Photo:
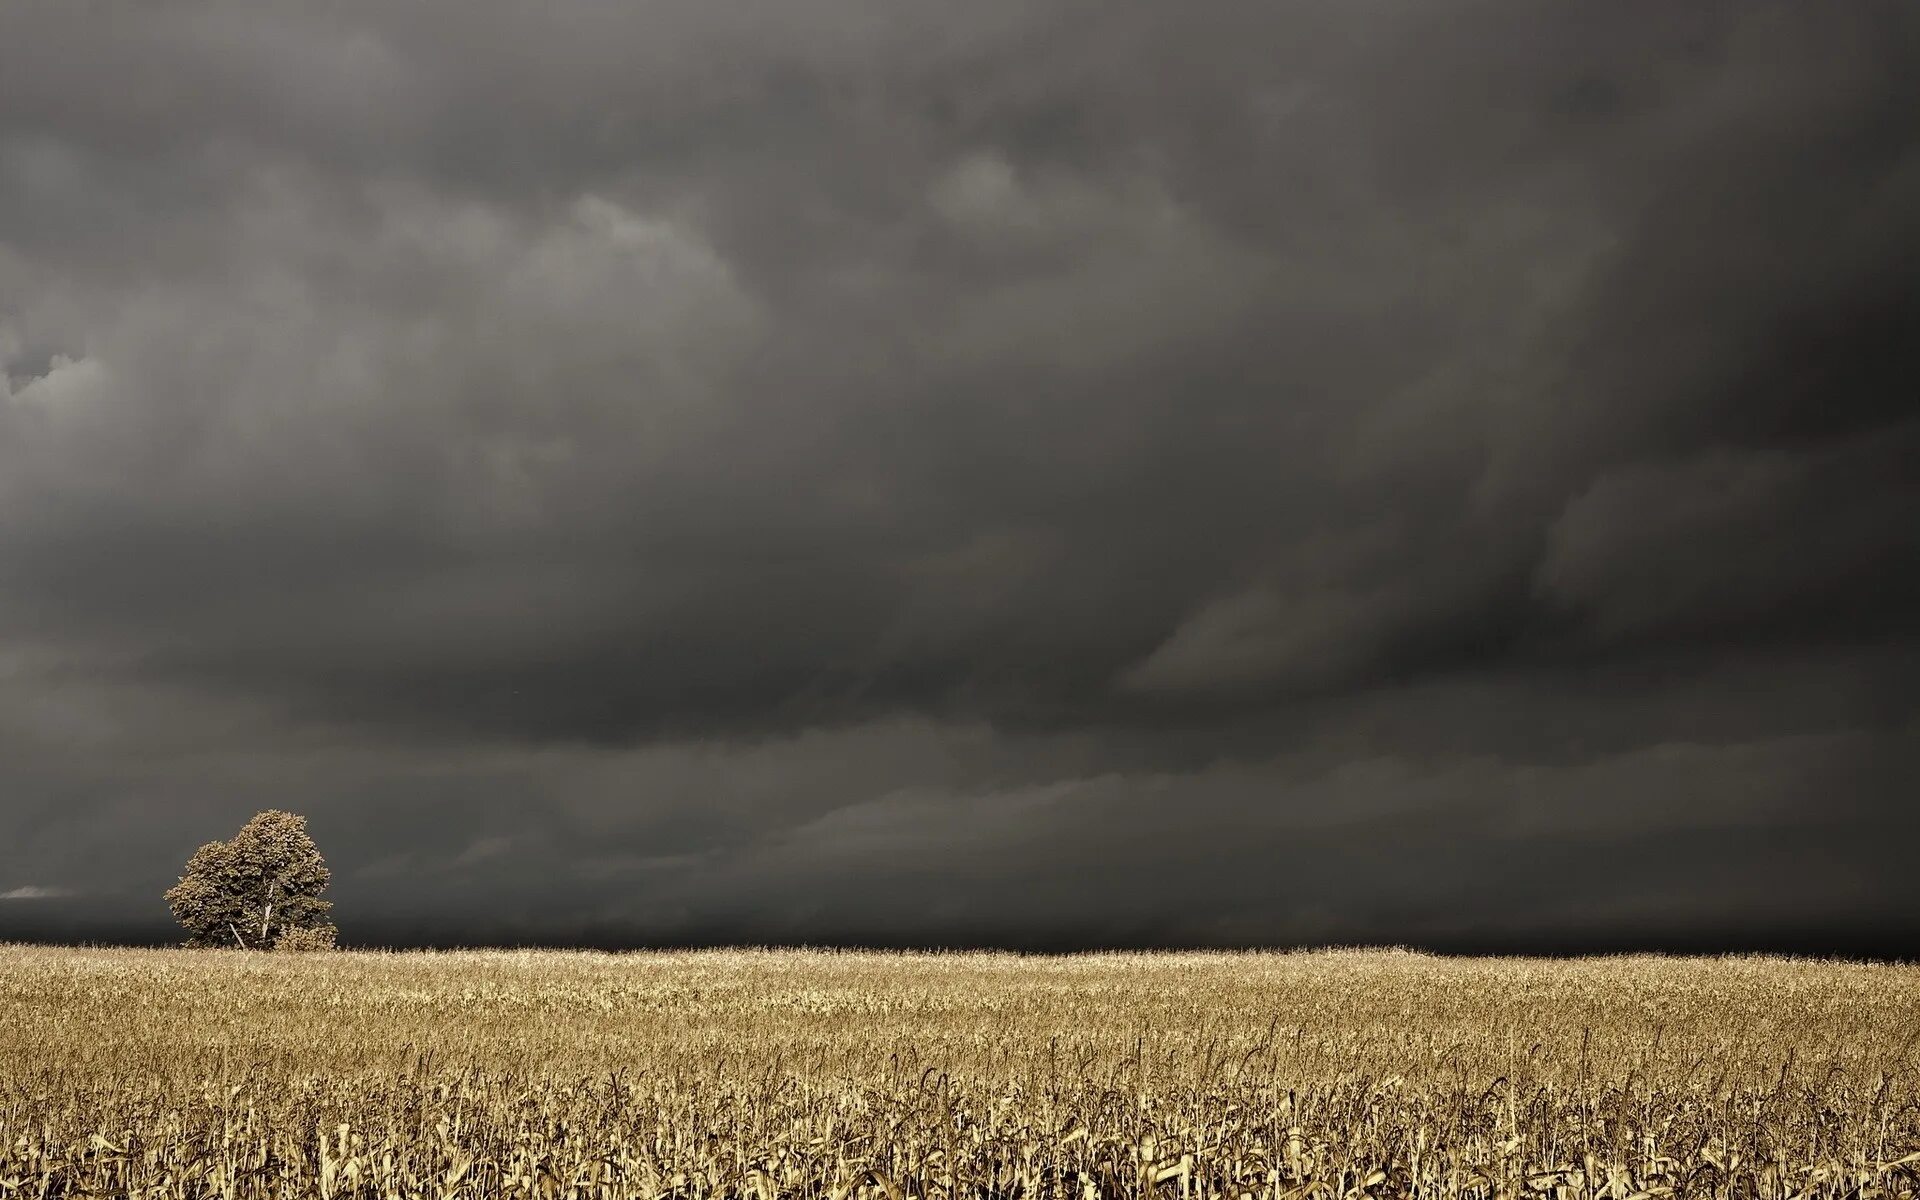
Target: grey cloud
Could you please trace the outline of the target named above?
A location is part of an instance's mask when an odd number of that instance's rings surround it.
[[[63,898],[75,894],[67,889],[46,887],[35,885],[23,885],[0,892],[0,901],[17,902],[28,902]]]
[[[1907,552],[1920,522],[1920,496],[1885,484],[1920,473],[1920,425],[1909,422],[1870,439],[1801,450],[1716,450],[1679,463],[1642,462],[1602,476],[1570,503],[1551,529],[1537,583],[1549,596],[1587,612],[1604,637],[1661,634],[1711,638],[1759,629],[1827,624],[1874,636],[1899,627],[1920,595],[1920,572]]]
[[[88,888],[61,920],[133,927],[177,854],[269,801],[311,808],[370,927],[410,936],[966,936],[1008,940],[1551,937],[1551,922],[1586,940],[1788,926],[1753,877],[1804,867],[1803,907],[1829,931],[1888,923],[1907,901],[1875,832],[1905,826],[1915,654],[1913,335],[1920,327],[1920,123],[1906,99],[1920,28],[1905,5],[1558,11],[1488,0],[1450,6],[808,3],[533,10],[506,4],[343,5],[305,12],[201,2],[102,22],[69,5],[23,4],[0,15],[0,878]],[[1554,872],[1523,865],[1577,844],[1643,860],[1549,902]],[[1296,838],[1316,861],[1264,892],[1259,856]],[[1339,866],[1381,863],[1401,876],[1368,896],[1338,890]],[[1664,872],[1719,845],[1730,857],[1686,886]],[[1245,843],[1215,870],[1176,836],[1180,815],[1203,846]]]

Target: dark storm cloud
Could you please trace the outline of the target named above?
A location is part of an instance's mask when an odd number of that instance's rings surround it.
[[[158,7],[105,19],[69,5],[15,5],[0,17],[0,933],[159,930],[152,895],[189,850],[269,802],[308,811],[335,861],[349,931],[382,938],[1100,942],[1400,939],[1451,945],[1894,944],[1917,928],[1900,841],[1913,833],[1920,505],[1920,119],[1909,99],[1920,29],[1909,7],[1404,5],[866,4]]]

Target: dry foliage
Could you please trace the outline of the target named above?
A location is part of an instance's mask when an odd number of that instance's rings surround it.
[[[615,955],[519,952],[254,956],[238,952],[0,948],[0,1196],[447,1197],[1074,1197],[1911,1196],[1920,1186],[1920,968],[1757,959],[1446,960],[1399,952],[1036,957],[757,951]]]
[[[330,925],[315,927],[291,927],[281,931],[272,944],[272,950],[281,953],[307,953],[333,951],[336,947],[337,930]]]

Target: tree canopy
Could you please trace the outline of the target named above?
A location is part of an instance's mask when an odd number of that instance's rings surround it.
[[[336,931],[330,919],[331,901],[321,898],[331,876],[300,815],[270,810],[258,813],[229,841],[208,842],[193,853],[178,883],[165,894],[174,917],[188,930],[188,946],[227,946],[248,949],[330,947]]]

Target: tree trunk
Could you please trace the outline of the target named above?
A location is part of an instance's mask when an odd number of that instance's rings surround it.
[[[229,927],[232,932],[238,946],[243,949],[248,948],[237,927],[231,922],[229,922]]]
[[[264,945],[267,940],[272,912],[274,906],[272,901],[274,890],[277,885],[277,880],[269,882],[265,908],[260,933],[260,939]]]

